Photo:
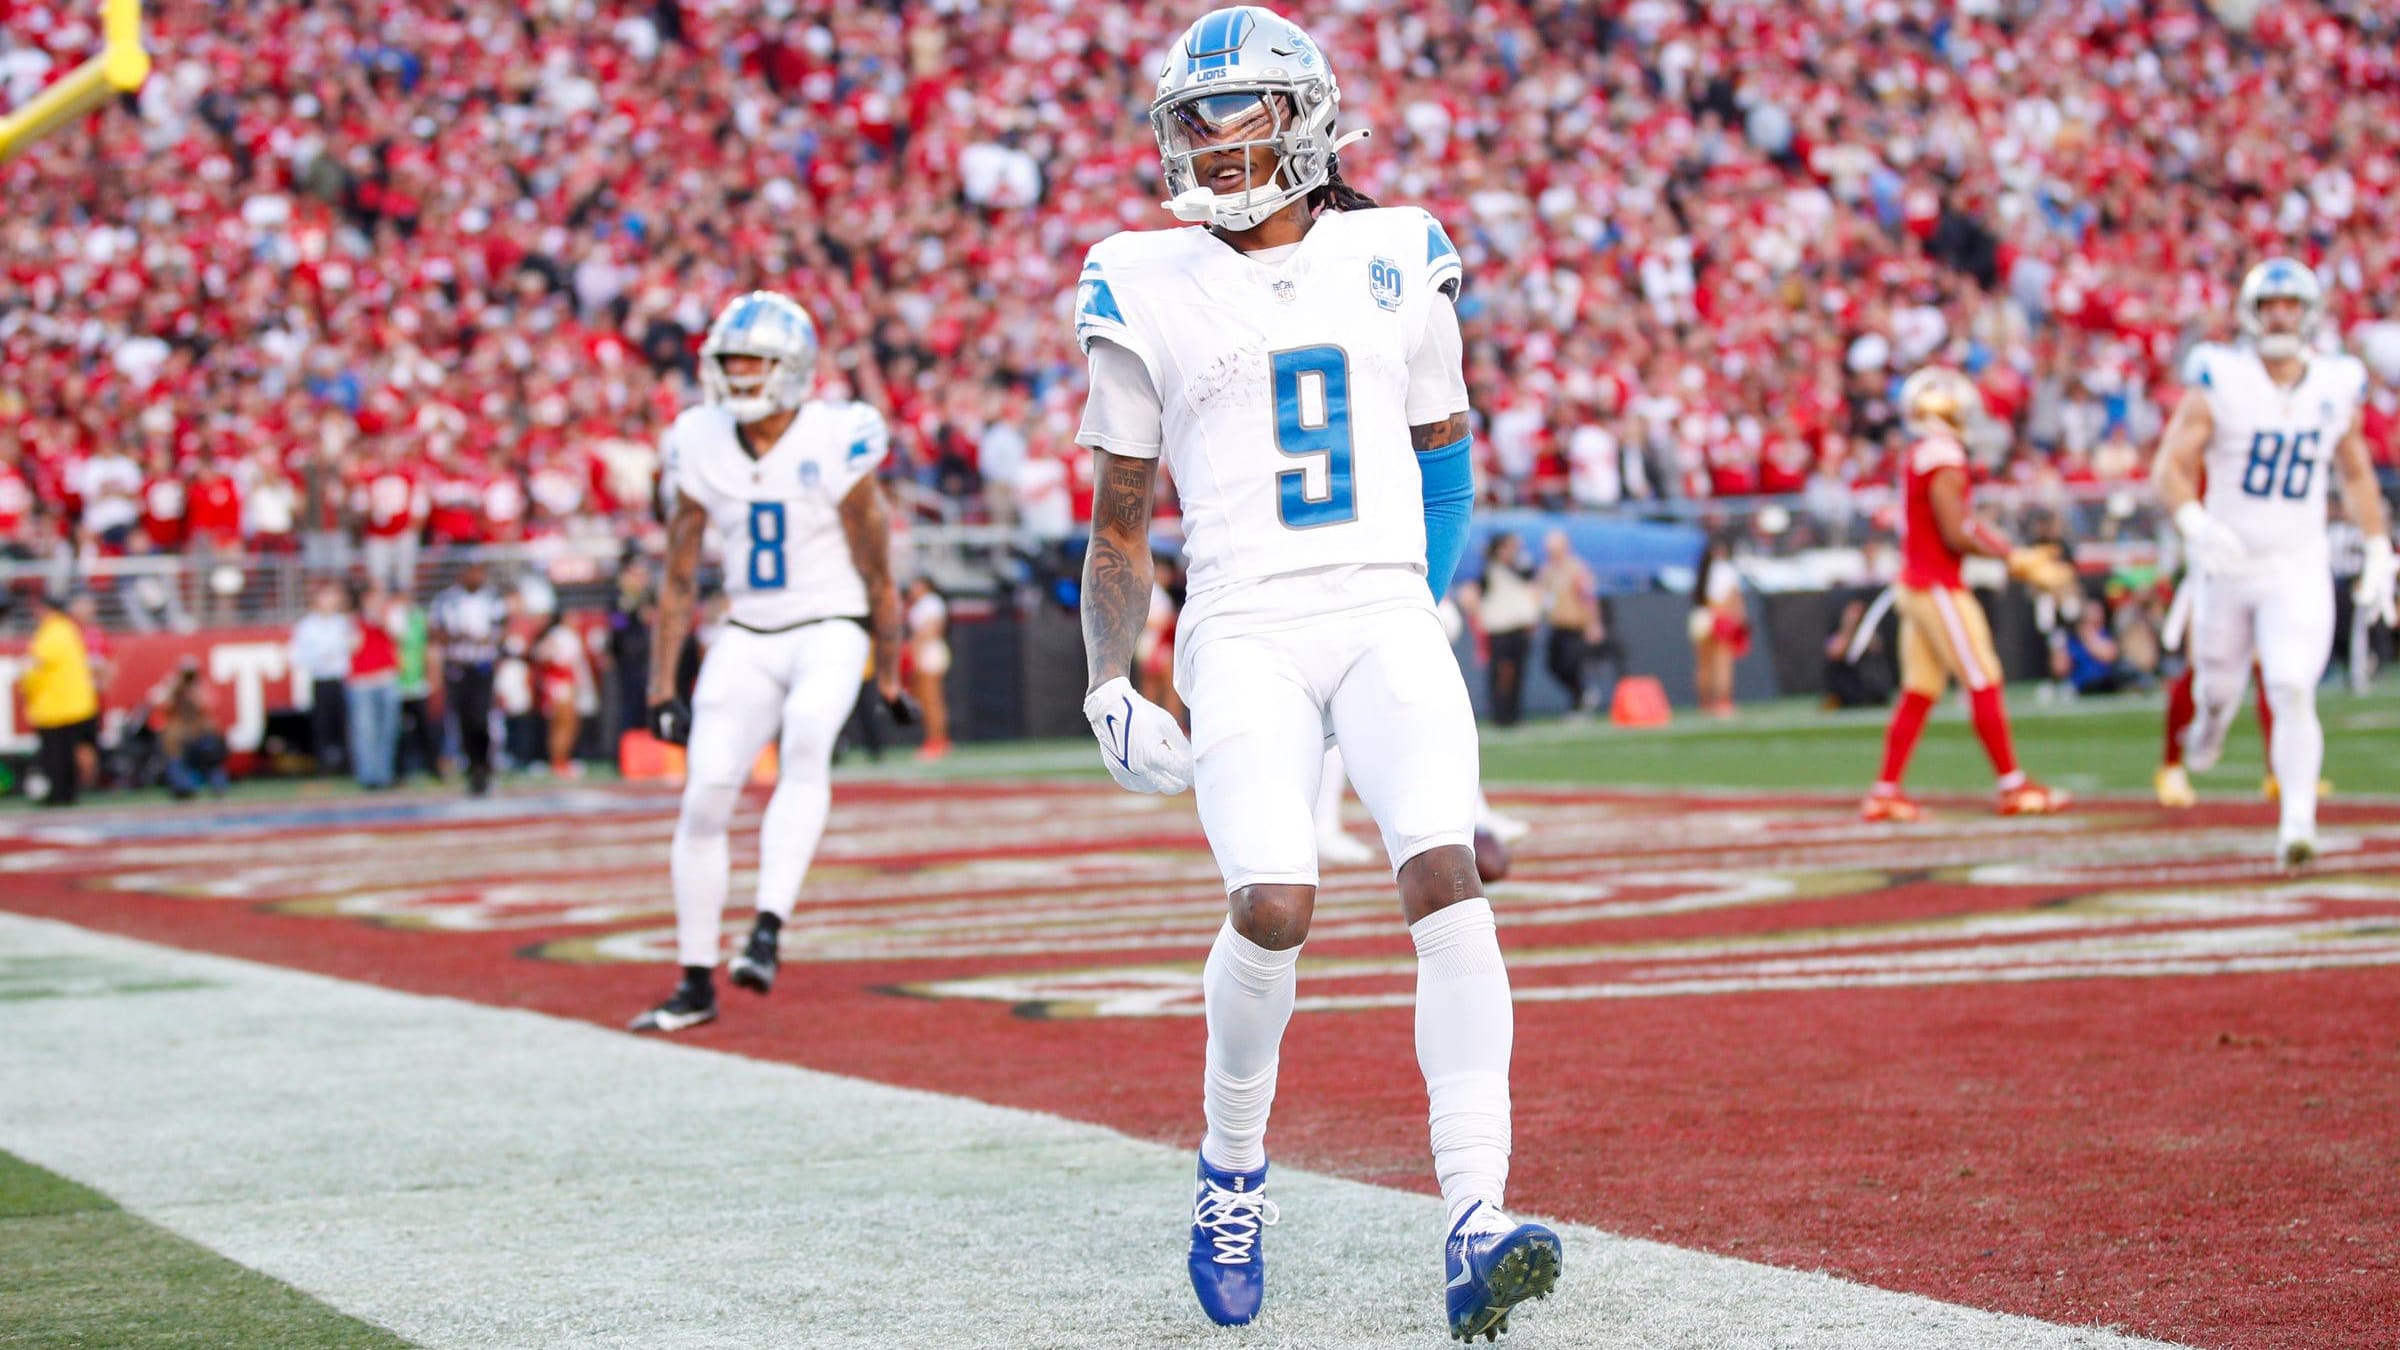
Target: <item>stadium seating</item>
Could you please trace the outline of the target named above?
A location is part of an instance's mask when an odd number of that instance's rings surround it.
[[[1083,248],[1116,228],[1165,226],[1144,108],[1159,50],[1196,7],[1147,3],[828,4],[820,0],[462,0],[456,5],[167,1],[150,7],[156,73],[139,96],[0,168],[0,547],[44,552],[126,472],[85,467],[112,447],[152,486],[217,462],[236,487],[242,536],[264,548],[336,521],[353,464],[370,446],[411,466],[434,500],[437,537],[508,539],[644,520],[655,434],[683,399],[697,333],[722,297],[763,284],[803,298],[826,328],[825,379],[887,409],[904,472],[969,521],[1081,485],[1071,434],[1082,381],[1064,310]],[[1343,169],[1366,192],[1439,211],[1467,256],[1466,324],[1489,496],[1524,503],[1842,491],[1886,472],[1892,373],[1937,354],[1965,364],[2018,436],[2004,474],[2032,482],[2110,481],[2138,474],[2184,344],[2225,330],[2230,284],[2261,250],[2292,250],[2324,266],[2342,331],[2374,339],[2400,288],[2400,17],[2376,0],[2276,4],[2239,37],[2192,0],[1371,4],[1302,5],[1344,79],[1346,123],[1377,129]],[[99,21],[91,0],[23,0],[0,8],[0,104],[19,103],[89,54]],[[2388,390],[2369,428],[2387,465],[2400,449]],[[192,523],[158,532],[163,547],[233,543]],[[44,510],[11,509],[10,460]],[[108,532],[107,548],[150,546],[148,525]]]

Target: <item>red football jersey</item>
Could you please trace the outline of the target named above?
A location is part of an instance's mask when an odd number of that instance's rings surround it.
[[[184,481],[177,476],[163,475],[149,478],[142,489],[143,529],[155,546],[163,551],[180,551],[184,545],[189,531],[188,511],[189,507],[188,492]]]
[[[1916,589],[1961,588],[1960,555],[1943,539],[1933,512],[1931,485],[1936,474],[1953,470],[1965,476],[1968,456],[1959,441],[1946,437],[1928,437],[1911,445],[1902,459],[1902,485],[1906,508],[1902,531],[1903,565],[1899,583]]]
[[[0,541],[15,538],[25,529],[34,506],[34,491],[27,477],[13,465],[0,462]]]
[[[364,517],[366,533],[371,537],[390,538],[414,533],[424,514],[424,490],[410,469],[395,465],[366,468],[358,477],[354,494],[356,507]]]

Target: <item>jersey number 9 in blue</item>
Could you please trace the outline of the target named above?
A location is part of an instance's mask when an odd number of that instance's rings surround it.
[[[747,574],[749,588],[756,590],[774,590],[783,588],[787,582],[785,551],[786,526],[785,505],[780,502],[752,502],[749,509],[748,524],[750,543]]]
[[[1306,529],[1355,521],[1357,514],[1352,473],[1354,452],[1348,396],[1348,365],[1346,352],[1338,346],[1326,345],[1276,352],[1271,356],[1277,448],[1283,455],[1296,458],[1323,456],[1324,491],[1312,496],[1308,490],[1309,472],[1301,467],[1277,473],[1279,518],[1287,528]]]
[[[2284,499],[2297,500],[2306,497],[2312,485],[2317,462],[2312,453],[2321,440],[2321,432],[2312,430],[2287,437],[2283,432],[2261,431],[2254,433],[2241,482],[2245,495],[2263,498],[2280,495]]]

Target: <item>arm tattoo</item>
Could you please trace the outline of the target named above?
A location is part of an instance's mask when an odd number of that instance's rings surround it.
[[[1469,435],[1469,415],[1462,411],[1438,422],[1414,426],[1410,430],[1415,451],[1422,452],[1450,445]]]
[[[698,571],[707,522],[706,510],[688,498],[678,507],[668,526],[667,561],[658,601],[651,657],[650,694],[654,700],[673,693],[683,644],[690,631],[698,597]]]
[[[1087,689],[1129,672],[1138,637],[1147,621],[1153,577],[1148,535],[1157,462],[1098,451],[1092,534],[1085,564],[1081,601],[1081,617],[1087,655]]]
[[[878,481],[871,477],[861,480],[842,501],[840,516],[851,556],[865,587],[870,608],[869,629],[877,677],[898,670],[901,615],[897,591],[889,567],[890,530],[884,496]]]

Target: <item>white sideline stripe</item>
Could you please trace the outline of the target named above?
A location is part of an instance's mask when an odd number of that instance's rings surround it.
[[[563,1019],[404,993],[115,938],[48,921],[0,915],[0,970],[22,996],[49,965],[74,974],[51,996],[11,998],[0,1054],[0,1147],[104,1191],[135,1213],[428,1347],[751,1347],[846,1333],[909,1347],[1440,1347],[1437,1199],[1295,1171],[1279,1172],[1268,1313],[1244,1334],[1212,1329],[1193,1305],[1181,1264],[1190,1154],[1052,1117],[652,1041]],[[1974,1347],[1979,1350],[2158,1345],[2098,1330],[2066,1328],[1565,1225],[1566,1276],[1557,1296],[1523,1310],[1508,1343],[1523,1347]],[[205,980],[203,987],[110,994],[111,978]]]

